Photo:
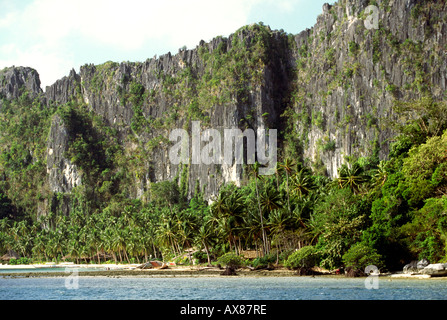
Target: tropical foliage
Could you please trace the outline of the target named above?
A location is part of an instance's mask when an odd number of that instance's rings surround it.
[[[349,159],[339,170],[338,178],[332,180],[313,171],[297,158],[292,161],[290,154],[285,154],[277,166],[276,175],[259,176],[259,164],[245,167],[245,184],[241,187],[231,184],[223,186],[211,204],[205,202],[199,190],[188,200],[183,174],[174,180],[151,184],[148,193],[137,199],[129,196],[144,159],[144,153],[128,153],[117,141],[117,133],[108,127],[84,105],[73,102],[57,108],[45,108],[37,101],[30,101],[25,95],[16,101],[3,100],[0,116],[0,255],[14,250],[25,261],[74,261],[78,263],[132,262],[141,263],[150,259],[175,260],[190,263],[199,258],[209,264],[219,261],[228,264],[248,250],[256,252],[256,258],[249,262],[255,267],[282,264],[292,268],[307,268],[317,265],[330,270],[343,266],[361,269],[371,263],[390,270],[399,269],[410,260],[425,258],[432,262],[446,261],[447,237],[447,121],[436,111],[445,105],[425,99],[405,106],[406,110],[414,108],[419,116],[397,127],[400,131],[387,160],[379,161],[375,154],[368,158]],[[67,201],[66,195],[50,192],[46,186],[46,140],[52,118],[57,113],[67,125],[72,139],[66,156],[84,172],[85,184],[74,188]],[[128,98],[137,114],[145,92],[140,85],[133,83]],[[131,129],[137,135],[143,124],[137,117]],[[62,205],[69,205],[71,209],[68,215],[63,214]],[[218,56],[207,56],[216,65]],[[250,69],[255,80],[257,68]],[[46,211],[38,206],[47,203]]]

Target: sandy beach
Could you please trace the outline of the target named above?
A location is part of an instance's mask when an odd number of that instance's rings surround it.
[[[222,276],[223,268],[200,266],[170,266],[166,268],[157,268],[141,269],[139,264],[84,264],[63,263],[59,264],[12,265],[0,265],[0,276],[5,277],[65,277],[71,275],[76,271],[78,276],[86,277],[183,277]],[[264,269],[258,270],[253,270],[246,268],[239,268],[234,276],[245,277],[294,277],[298,276],[296,271],[283,268],[278,268],[271,270]],[[443,279],[447,280],[447,277],[432,277],[428,275],[396,273],[386,273],[379,276],[391,279]],[[346,275],[337,275],[327,272],[314,275],[316,277],[323,277],[346,278]],[[64,271],[41,272],[45,269],[51,269],[54,268],[64,268]],[[13,269],[22,269],[24,272],[12,272]],[[7,272],[11,269],[11,273]]]
[[[0,276],[7,277],[53,277],[66,276],[78,271],[78,276],[91,276],[122,277],[126,276],[140,277],[167,276],[174,277],[211,276],[220,276],[224,269],[216,267],[192,266],[170,266],[166,268],[157,268],[141,269],[139,264],[90,264],[86,265],[66,264],[44,264],[42,265],[0,265]],[[237,270],[237,276],[296,276],[295,271],[283,268],[279,268],[274,270],[251,270],[247,268],[242,268]],[[51,269],[53,268],[66,268],[62,271],[42,272],[42,269]],[[8,273],[7,270],[19,269],[28,270],[30,272],[14,272]],[[98,268],[100,270],[89,270]]]

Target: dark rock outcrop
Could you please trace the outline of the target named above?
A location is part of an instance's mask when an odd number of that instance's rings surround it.
[[[68,129],[59,115],[55,115],[53,119],[48,139],[47,150],[47,170],[50,188],[52,192],[59,193],[70,193],[74,187],[81,185],[82,181],[80,173],[76,165],[72,164],[70,160],[66,158],[66,153],[69,147],[69,142],[70,138]]]
[[[436,277],[437,276],[447,276],[447,263],[440,263],[436,264],[431,264],[423,268],[420,272],[422,274],[428,275]]]
[[[426,259],[423,259],[419,261],[413,261],[403,267],[403,273],[407,274],[420,273],[421,271],[422,270],[430,264]]]
[[[73,68],[69,74],[69,76],[56,81],[53,85],[46,87],[45,94],[46,100],[48,104],[54,103],[55,104],[64,104],[72,100],[77,97],[80,92],[81,86],[80,77]]]
[[[16,99],[20,98],[24,92],[27,92],[30,96],[31,99],[37,98],[42,92],[40,79],[39,75],[36,70],[28,67],[11,67],[0,70],[0,98],[5,98],[9,100]]]

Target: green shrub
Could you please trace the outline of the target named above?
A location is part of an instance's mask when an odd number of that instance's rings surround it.
[[[260,257],[253,260],[251,264],[254,268],[261,267],[266,267],[270,264],[275,264],[277,259],[277,257],[276,253],[272,253],[262,257]]]
[[[390,84],[384,89],[389,92],[393,95],[396,95],[398,91],[398,90],[397,86],[393,84]]]
[[[354,41],[350,41],[349,44],[349,52],[351,56],[356,56],[358,53],[359,49],[359,45]]]
[[[243,258],[231,252],[223,255],[218,259],[218,263],[227,267],[235,269],[242,267],[244,265],[244,261]]]
[[[314,246],[306,246],[291,254],[287,259],[284,264],[284,266],[290,269],[307,268],[311,268],[315,266],[319,265],[320,260],[320,256],[317,250]]]
[[[336,142],[334,141],[328,141],[323,147],[323,151],[327,152],[331,151],[335,151],[336,149]]]
[[[382,256],[373,248],[364,243],[360,242],[354,245],[343,255],[342,260],[346,268],[351,268],[357,270],[364,271],[367,266],[374,265],[380,269],[383,265],[382,260]]]
[[[20,257],[22,258],[14,259],[10,259],[9,264],[12,265],[27,265],[31,263],[31,260],[25,257]]]
[[[193,258],[198,260],[199,263],[205,263],[209,260],[207,260],[207,256],[206,252],[200,251],[198,251],[192,254],[192,256]]]

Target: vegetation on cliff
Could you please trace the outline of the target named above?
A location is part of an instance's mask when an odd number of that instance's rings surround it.
[[[412,260],[425,258],[431,262],[446,261],[447,257],[447,126],[445,94],[441,89],[440,59],[443,48],[432,43],[445,20],[433,25],[435,13],[429,15],[435,3],[417,4],[411,11],[412,22],[420,14],[431,27],[411,29],[414,38],[427,37],[425,42],[400,38],[400,32],[386,21],[375,31],[363,30],[363,10],[344,7],[342,3],[325,9],[323,22],[295,37],[259,24],[243,27],[229,38],[217,38],[210,44],[201,43],[195,50],[182,50],[174,58],[170,55],[141,63],[106,63],[99,66],[85,65],[78,77],[75,72],[51,87],[51,97],[21,89],[17,80],[11,93],[7,89],[7,76],[14,75],[14,70],[3,71],[0,113],[0,255],[12,250],[28,261],[141,262],[151,259],[230,263],[243,264],[239,256],[250,250],[257,256],[249,262],[254,267],[266,267],[278,264],[304,272],[315,265],[331,270],[343,267],[362,270],[371,263],[385,270],[396,270]],[[221,166],[168,165],[166,156],[167,134],[173,128],[189,129],[193,120],[200,120],[205,127],[280,128],[280,158],[273,176],[259,176],[257,164],[244,166],[236,185],[225,180],[235,172]],[[73,183],[62,191],[52,185],[82,178],[82,183]],[[381,8],[387,15],[396,11],[381,0]],[[220,191],[209,199],[204,190]],[[429,60],[425,55],[424,46],[433,50]],[[60,94],[60,88],[68,88],[72,95]],[[58,134],[67,136],[67,141],[57,141]],[[59,180],[51,182],[53,172]]]
[[[238,255],[249,249],[256,250],[258,258],[251,262],[254,266],[282,263],[291,268],[307,268],[313,264],[329,269],[345,266],[365,267],[365,260],[393,270],[412,259],[427,259],[433,262],[446,260],[447,200],[445,194],[447,187],[447,122],[430,116],[430,110],[445,108],[445,104],[424,100],[405,105],[409,108],[424,108],[424,118],[415,118],[402,126],[388,160],[380,161],[375,157],[353,159],[339,170],[340,177],[332,180],[324,176],[316,175],[308,168],[288,158],[278,163],[276,175],[261,177],[253,170],[247,184],[241,187],[229,184],[222,188],[217,198],[209,206],[203,199],[199,190],[189,201],[182,192],[180,179],[153,184],[149,201],[126,198],[126,170],[118,165],[124,156],[113,142],[113,134],[87,111],[69,105],[53,111],[70,120],[76,133],[68,154],[79,167],[89,173],[88,184],[74,189],[72,209],[68,217],[59,213],[57,207],[50,214],[37,217],[33,199],[44,194],[34,194],[45,175],[39,150],[44,149],[44,134],[28,130],[48,130],[49,110],[24,99],[7,103],[3,108],[1,166],[3,170],[1,208],[0,249],[3,254],[12,249],[24,257],[46,261],[51,260],[141,262],[150,258],[170,259],[184,255],[185,250],[193,247],[200,251],[192,257],[206,263],[232,251]],[[31,155],[24,150],[24,145],[32,145],[36,153]],[[261,221],[258,208],[262,211],[263,225]],[[57,205],[57,197],[53,201],[52,206]]]

